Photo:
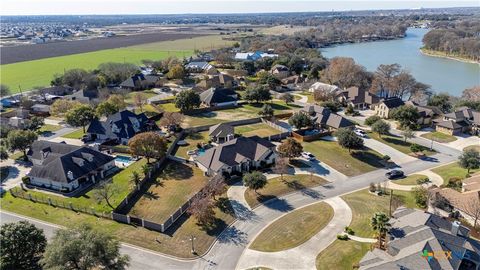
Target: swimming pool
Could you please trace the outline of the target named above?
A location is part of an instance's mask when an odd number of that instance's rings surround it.
[[[205,151],[205,149],[198,149],[197,152],[197,156],[200,156],[204,155]]]
[[[119,163],[124,166],[127,166],[134,162],[134,161],[131,157],[127,156],[117,155],[115,158],[115,163]]]

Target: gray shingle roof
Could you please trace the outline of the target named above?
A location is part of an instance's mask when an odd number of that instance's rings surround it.
[[[399,107],[405,105],[405,104],[401,99],[397,97],[392,97],[394,98],[389,98],[382,101],[385,105],[387,108],[391,109]]]
[[[216,103],[223,103],[236,101],[237,99],[229,95],[230,91],[222,91],[225,89],[217,88],[210,88],[200,94],[200,98],[203,103],[209,106],[210,106]]]
[[[143,113],[139,114],[138,115],[128,110],[124,110],[112,115],[107,117],[106,121],[101,121],[97,119],[93,120],[87,129],[87,133],[96,134],[106,135],[110,139],[122,138],[127,139],[132,138],[136,134],[140,132],[145,131],[149,128],[147,124],[148,120],[147,116]],[[134,123],[138,120],[139,126],[137,130],[134,126]],[[113,123],[119,129],[115,131],[112,129]]]
[[[231,134],[234,134],[234,127],[228,124],[224,123],[221,123],[210,127],[209,130],[209,136],[212,137],[226,137]]]

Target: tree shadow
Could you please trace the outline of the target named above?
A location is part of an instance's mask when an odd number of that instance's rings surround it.
[[[1,175],[0,179],[2,179],[1,184],[2,182],[2,184],[10,179],[18,177],[20,172],[18,168],[11,166],[6,166],[4,170],[1,170],[2,175]]]
[[[156,200],[160,198],[160,196],[158,194],[151,191],[148,191],[144,193],[143,196],[144,197],[147,199],[152,200]]]
[[[186,138],[193,140],[200,140],[204,139],[204,138],[201,133],[193,133],[189,134]]]
[[[247,238],[247,234],[241,231],[234,226],[232,226],[228,228],[218,237],[218,241],[221,243],[230,243],[239,246],[239,245],[244,246],[248,243]]]
[[[242,204],[235,200],[230,200],[231,208],[232,212],[233,210],[233,215],[237,217],[237,219],[244,221],[247,220],[253,221],[257,221],[259,218],[255,213],[246,207]]]
[[[271,197],[268,201],[264,201],[263,205],[273,210],[275,210],[281,212],[287,212],[293,210],[293,206],[292,205],[288,203],[288,201],[284,199],[280,199],[277,197],[273,195],[268,196]]]

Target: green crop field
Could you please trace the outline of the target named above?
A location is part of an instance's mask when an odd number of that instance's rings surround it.
[[[120,48],[103,50],[92,52],[28,61],[4,65],[0,65],[0,82],[10,87],[12,93],[16,93],[20,91],[27,91],[36,86],[48,86],[55,73],[61,73],[65,70],[74,68],[93,69],[97,68],[99,64],[107,62],[128,62],[138,64],[144,59],[160,60],[173,55],[180,58],[192,56],[195,49],[204,50],[212,48],[216,48],[230,45],[233,42],[224,40],[219,36],[205,36],[193,38],[151,43]]]

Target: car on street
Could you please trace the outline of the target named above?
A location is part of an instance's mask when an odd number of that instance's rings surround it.
[[[301,156],[306,159],[310,161],[312,161],[316,159],[314,155],[309,152],[302,152]]]
[[[388,172],[384,175],[389,179],[395,179],[400,178],[404,176],[404,172],[400,170],[393,170]]]

